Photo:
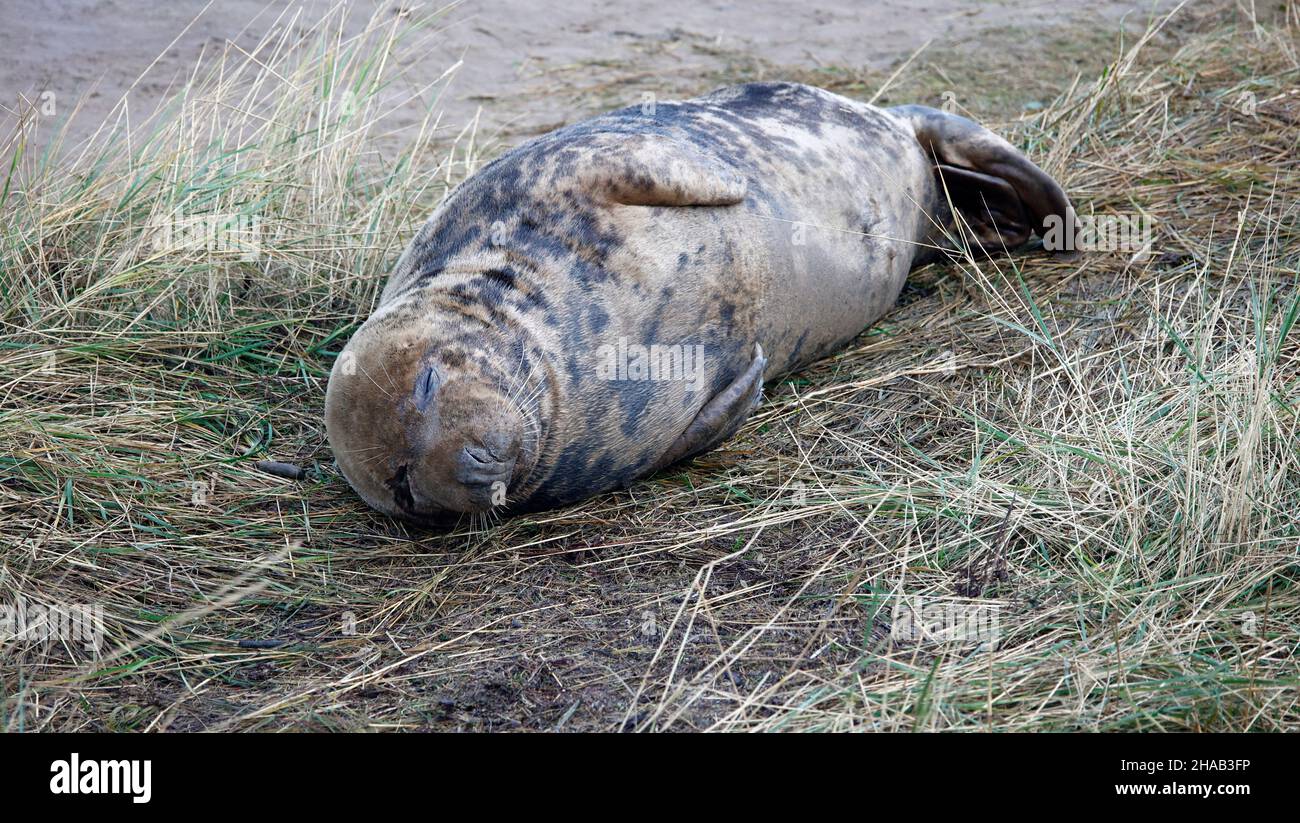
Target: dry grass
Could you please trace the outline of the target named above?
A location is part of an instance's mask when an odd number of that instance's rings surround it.
[[[332,466],[320,423],[324,380],[341,343],[370,310],[383,276],[428,208],[475,164],[472,134],[445,134],[429,121],[394,159],[370,155],[388,109],[405,103],[392,84],[399,29],[381,19],[351,42],[330,18],[305,39],[272,36],[254,56],[216,55],[168,115],[141,127],[107,129],[89,151],[26,156],[36,116],[17,126],[6,149],[17,158],[3,191],[0,389],[0,603],[103,605],[107,642],[96,656],[73,644],[7,640],[0,649],[4,726],[12,730],[511,728],[619,729],[1103,729],[1296,730],[1300,725],[1295,657],[1300,621],[1300,420],[1297,125],[1300,121],[1295,21],[1227,26],[1129,49],[1094,82],[1081,82],[1030,118],[1001,126],[1062,180],[1083,212],[1152,214],[1159,232],[1152,255],[1091,254],[1070,263],[1033,253],[919,271],[899,308],[844,352],[778,385],[739,438],[695,463],[571,509],[443,535],[411,531],[364,508]],[[996,608],[1001,636],[985,643],[890,638],[900,596]],[[258,257],[155,247],[158,223],[176,215],[255,215],[262,221]],[[251,468],[266,456],[315,467],[307,483],[279,480]],[[923,97],[928,80],[902,74],[890,95]],[[1243,91],[1254,94],[1254,115],[1240,111]],[[974,71],[969,98],[985,94]]]

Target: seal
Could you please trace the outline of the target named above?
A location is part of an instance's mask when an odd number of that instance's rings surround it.
[[[536,138],[507,152],[454,189],[418,232],[393,270],[373,315],[352,336],[333,367],[325,404],[327,435],[342,474],[369,505],[388,514],[429,522],[500,506],[506,513],[560,506],[621,486],[716,446],[736,432],[760,398],[764,382],[829,354],[849,341],[892,307],[911,269],[963,244],[994,252],[1021,245],[1054,220],[1076,219],[1063,189],[1008,142],[968,119],[917,105],[883,109],[797,83],[756,83],[723,89],[699,98],[625,108]]]

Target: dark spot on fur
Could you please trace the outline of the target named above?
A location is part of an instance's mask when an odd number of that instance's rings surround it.
[[[615,383],[618,387],[617,396],[622,416],[621,431],[627,438],[634,438],[642,424],[646,422],[644,411],[659,391],[655,382],[650,380],[625,380]]]
[[[496,269],[492,269],[483,273],[483,276],[490,281],[499,285],[505,290],[513,290],[516,286],[514,273],[506,270]]]
[[[800,362],[801,356],[809,334],[809,330],[804,330],[800,335],[793,348],[791,354],[787,360],[785,368],[790,369]]]
[[[410,489],[408,475],[408,465],[402,464],[394,476],[388,479],[385,484],[393,494],[395,502],[403,511],[414,512],[414,501]]]

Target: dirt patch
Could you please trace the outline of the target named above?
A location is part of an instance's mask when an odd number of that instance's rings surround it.
[[[595,3],[533,3],[520,0],[471,0],[448,8],[434,37],[406,64],[406,90],[425,85],[462,60],[449,93],[439,100],[448,130],[457,130],[478,116],[482,135],[507,139],[539,133],[611,106],[636,104],[646,92],[666,98],[702,89],[701,79],[733,76],[736,63],[757,60],[766,65],[812,72],[881,69],[925,46],[929,55],[967,47],[1001,49],[1010,41],[1045,39],[1064,26],[1076,35],[1092,31],[1109,35],[1122,20],[1141,31],[1154,11],[1174,6],[1169,0],[1141,4],[1116,0],[974,2],[967,0],[865,3],[837,0],[810,5],[777,0],[746,3],[663,0],[649,14],[638,0],[605,0]],[[332,1],[224,0],[205,9],[202,0],[147,5],[125,0],[7,0],[0,8],[0,88],[6,108],[53,93],[57,120],[80,108],[71,134],[85,137],[113,113],[124,94],[129,104],[120,116],[139,120],[231,41],[249,50],[268,32],[281,25],[308,31]],[[401,24],[410,4],[362,0],[350,4],[351,29],[360,30],[372,14]],[[391,129],[409,130],[421,115],[411,106],[394,113]],[[966,81],[959,73],[950,80],[959,91]]]

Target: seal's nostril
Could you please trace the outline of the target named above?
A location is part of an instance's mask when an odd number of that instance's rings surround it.
[[[460,462],[456,475],[457,480],[467,485],[478,486],[489,486],[497,481],[505,482],[509,480],[515,467],[515,460],[512,456],[504,460],[496,459],[486,448],[474,446],[466,446],[462,451]]]
[[[485,452],[489,459],[499,462],[504,462],[516,459],[518,452],[518,440],[513,441],[503,434],[495,433],[483,437],[480,448],[480,452]]]

